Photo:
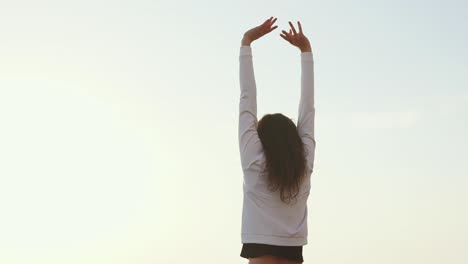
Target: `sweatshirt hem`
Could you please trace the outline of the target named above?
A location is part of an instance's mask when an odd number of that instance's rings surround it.
[[[242,243],[253,243],[264,244],[282,246],[302,246],[307,244],[307,238],[305,237],[288,237],[282,236],[266,235],[254,234],[256,235],[248,234],[242,234]]]

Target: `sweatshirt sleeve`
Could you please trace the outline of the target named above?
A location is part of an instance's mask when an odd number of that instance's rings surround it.
[[[306,150],[306,158],[308,167],[312,172],[314,163],[315,151],[316,144],[315,139],[315,117],[314,94],[314,65],[312,52],[303,52],[301,55],[301,90],[298,117],[298,123],[297,127],[299,135],[304,143]]]
[[[239,64],[240,95],[239,110],[238,137],[242,168],[247,169],[259,159],[262,152],[263,151],[261,143],[257,133],[257,112],[256,89],[256,85],[253,66],[252,51],[250,46],[240,46]]]

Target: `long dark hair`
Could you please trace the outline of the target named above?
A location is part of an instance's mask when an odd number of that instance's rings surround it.
[[[265,114],[258,123],[257,131],[263,147],[266,160],[264,175],[267,179],[269,189],[272,191],[280,190],[280,199],[288,205],[292,200],[296,200],[300,187],[306,171],[306,165],[304,145],[298,133],[296,126],[291,119],[279,113],[274,114]]]

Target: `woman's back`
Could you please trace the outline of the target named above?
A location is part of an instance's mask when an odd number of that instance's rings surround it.
[[[311,171],[308,170],[295,199],[288,204],[281,200],[279,190],[272,192],[269,188],[269,184],[267,179],[263,173],[265,166],[265,159],[261,152],[257,160],[252,162],[249,167],[243,169],[244,176],[243,193],[242,236],[243,243],[263,243],[277,245],[287,245],[294,246],[307,244],[307,200],[310,190],[310,179]]]

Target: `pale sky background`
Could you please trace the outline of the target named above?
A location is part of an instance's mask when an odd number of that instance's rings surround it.
[[[312,44],[315,59],[316,109],[316,160],[309,203],[309,244],[304,247],[305,263],[330,264],[413,264],[468,264],[468,1],[214,1],[4,1],[0,5],[0,264],[38,263],[59,264],[246,263],[239,255],[242,200],[242,177],[237,138],[239,90],[238,75],[238,52],[243,32],[272,16],[277,16],[280,29],[287,28],[287,22],[300,20]],[[267,113],[280,112],[297,120],[300,68],[299,51],[280,38],[278,29],[252,45],[257,83],[259,117]]]

